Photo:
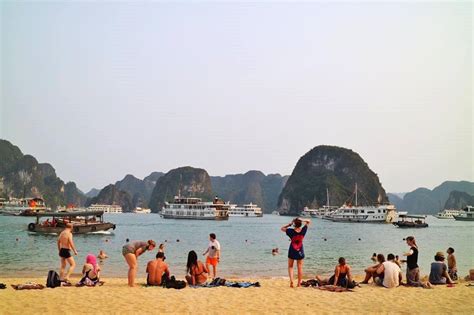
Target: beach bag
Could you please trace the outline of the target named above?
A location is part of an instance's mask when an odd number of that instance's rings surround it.
[[[166,282],[165,287],[168,288],[178,289],[182,289],[186,287],[186,282],[182,280],[176,280],[174,276],[171,276],[169,280],[167,281]]]
[[[61,284],[60,278],[57,272],[53,270],[49,270],[46,283],[46,287],[52,288],[59,287]]]

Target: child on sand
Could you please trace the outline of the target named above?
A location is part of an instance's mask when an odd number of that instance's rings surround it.
[[[294,281],[293,270],[294,262],[296,259],[297,263],[298,277],[297,287],[301,286],[303,271],[302,271],[304,255],[303,241],[308,227],[311,222],[310,220],[302,220],[296,217],[293,221],[281,228],[281,231],[286,233],[286,234],[291,240],[288,253],[288,270],[290,281],[290,287],[293,287],[293,279]],[[290,228],[293,224],[295,228]],[[303,222],[306,224],[302,227]]]
[[[454,255],[454,249],[451,247],[449,247],[447,251],[448,257],[448,273],[451,279],[454,281],[458,279],[457,272],[457,266],[456,259]]]

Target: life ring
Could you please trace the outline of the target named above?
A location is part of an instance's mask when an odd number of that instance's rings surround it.
[[[28,230],[31,231],[35,231],[35,223],[30,223],[28,226]]]

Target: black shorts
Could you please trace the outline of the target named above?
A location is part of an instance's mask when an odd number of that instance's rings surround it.
[[[71,255],[70,249],[62,248],[61,248],[59,252],[59,256],[66,259],[72,256]]]

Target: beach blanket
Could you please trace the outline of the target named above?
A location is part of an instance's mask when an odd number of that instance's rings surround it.
[[[44,289],[45,287],[46,286],[33,282],[27,282],[27,283],[15,285],[10,285],[16,290],[23,290],[40,289]]]
[[[317,289],[334,292],[353,292],[353,290],[351,289],[346,288],[338,286],[330,285],[325,285],[317,287]]]
[[[261,286],[259,282],[253,282],[255,283],[249,282],[245,282],[227,281],[226,279],[220,278],[215,278],[212,282],[201,285],[191,286],[192,287],[196,288],[205,287],[210,288],[222,286],[228,287],[239,288],[259,287]]]

